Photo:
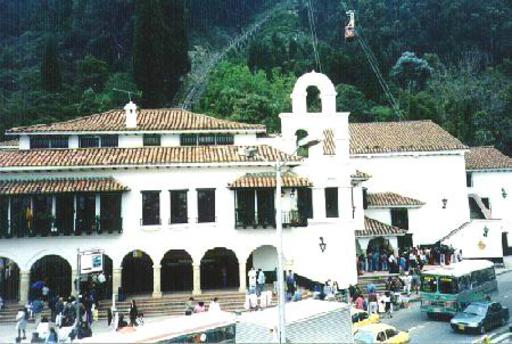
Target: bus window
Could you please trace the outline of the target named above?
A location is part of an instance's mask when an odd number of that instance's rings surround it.
[[[439,277],[439,292],[443,294],[457,294],[458,292],[457,279],[450,277]]]
[[[426,292],[436,292],[437,290],[437,278],[432,276],[424,275],[422,276],[421,277],[421,291]]]

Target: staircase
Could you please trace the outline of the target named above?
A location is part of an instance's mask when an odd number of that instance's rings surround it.
[[[358,281],[358,286],[361,290],[364,296],[368,296],[367,286],[371,283],[375,285],[377,294],[378,293],[384,293],[386,290],[386,282],[389,276],[397,276],[397,274],[386,274],[388,275],[374,276],[359,276]]]
[[[116,302],[116,309],[127,316],[129,313],[130,305],[132,298],[136,301],[139,312],[143,313],[145,317],[184,315],[185,309],[185,304],[191,295],[189,294],[171,294],[158,298],[153,298],[149,296],[141,296],[128,298],[123,302]],[[217,297],[222,310],[230,312],[239,312],[244,310],[243,306],[245,301],[245,293],[235,292],[236,291],[229,292],[213,291],[211,292],[205,292],[199,296],[194,296],[195,302],[203,301],[207,306],[213,298]],[[112,304],[111,300],[100,301],[99,312],[99,319],[106,319],[107,315],[107,310]]]
[[[173,294],[165,295],[160,298],[153,298],[149,295],[144,295],[129,297],[123,302],[116,302],[116,309],[128,317],[131,299],[135,299],[137,304],[138,310],[143,313],[145,317],[169,316],[184,315],[185,305],[191,294],[184,293],[182,294]],[[204,301],[207,306],[213,298],[217,297],[223,311],[234,312],[244,311],[245,293],[241,293],[237,291],[207,291],[202,294],[194,297],[195,302]],[[6,303],[0,313],[0,324],[5,323],[15,323],[17,311],[23,306],[15,302],[10,303]],[[100,302],[99,311],[99,320],[103,320],[107,318],[107,310],[112,304],[111,300],[105,300]],[[46,305],[42,315],[50,318],[50,311]],[[278,301],[274,296],[273,304]]]

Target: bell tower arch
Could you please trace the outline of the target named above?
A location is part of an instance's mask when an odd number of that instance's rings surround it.
[[[297,114],[308,113],[307,102],[307,88],[311,86],[317,87],[320,93],[321,105],[321,113],[329,113],[333,114],[336,113],[336,99],[337,93],[334,86],[330,80],[326,75],[312,71],[313,72],[302,75],[297,81],[291,95],[292,103],[292,112]]]

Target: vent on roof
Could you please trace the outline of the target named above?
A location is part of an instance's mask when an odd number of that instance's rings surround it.
[[[137,108],[136,104],[131,101],[130,102],[126,104],[124,108],[126,119],[126,127],[129,128],[136,128],[137,126]]]

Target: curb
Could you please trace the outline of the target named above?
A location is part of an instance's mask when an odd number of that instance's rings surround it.
[[[506,270],[501,270],[503,271],[496,272],[496,276],[498,276],[508,273],[512,272],[512,269],[504,269]]]

